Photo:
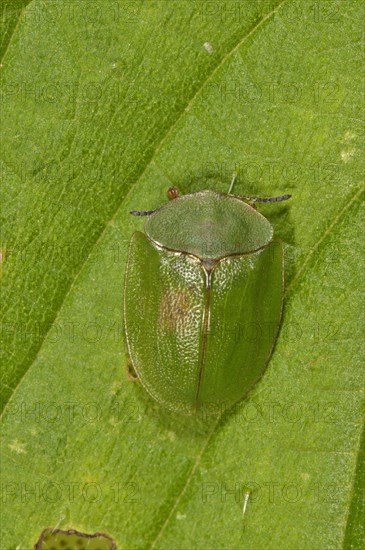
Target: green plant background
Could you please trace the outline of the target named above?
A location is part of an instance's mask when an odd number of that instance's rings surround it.
[[[361,512],[363,483],[361,440],[364,407],[360,285],[363,268],[362,234],[359,221],[364,164],[362,126],[363,91],[362,54],[364,3],[359,0],[306,2],[282,1],[132,1],[63,2],[6,0],[2,2],[1,87],[2,273],[2,447],[3,493],[2,548],[31,549],[44,527],[73,528],[90,533],[101,531],[113,536],[119,548],[263,548],[362,548]],[[248,398],[222,418],[183,418],[164,411],[127,378],[122,311],[123,279],[128,239],[143,222],[128,215],[131,209],[151,209],[166,201],[166,187],[177,184],[184,192],[206,188],[226,191],[233,170],[239,170],[236,192],[259,195],[293,193],[291,204],[260,207],[286,243],[286,302],[281,333],[266,374]],[[252,491],[242,518],[244,494],[249,487]]]

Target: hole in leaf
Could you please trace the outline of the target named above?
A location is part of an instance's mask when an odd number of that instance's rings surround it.
[[[82,533],[76,530],[72,529],[66,531],[58,529],[47,528],[42,531],[39,539],[35,545],[33,550],[116,550],[116,543],[109,535],[97,532],[98,533],[92,534]]]

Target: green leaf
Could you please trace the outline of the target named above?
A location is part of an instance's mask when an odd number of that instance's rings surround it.
[[[363,478],[360,445],[364,422],[361,285],[363,254],[359,215],[364,165],[362,123],[363,90],[362,55],[364,5],[360,0],[307,2],[281,1],[203,2],[135,1],[51,2],[3,2],[1,57],[2,193],[2,389],[3,417],[2,440],[2,547],[31,549],[45,528],[75,529],[83,533],[103,532],[117,541],[117,548],[362,548],[361,513]],[[281,332],[268,369],[249,397],[219,419],[179,417],[161,408],[127,377],[122,308],[125,259],[129,237],[144,222],[128,215],[130,210],[153,209],[166,201],[166,187],[176,184],[184,192],[207,188],[227,191],[233,170],[238,172],[236,193],[260,196],[293,193],[290,204],[259,206],[286,244],[286,298]]]

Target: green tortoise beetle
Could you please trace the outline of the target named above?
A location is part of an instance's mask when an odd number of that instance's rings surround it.
[[[209,414],[218,414],[243,398],[262,375],[269,360],[277,335],[281,316],[283,296],[283,249],[281,243],[273,241],[273,229],[269,221],[252,206],[244,202],[273,202],[287,200],[290,195],[262,199],[231,194],[234,178],[227,193],[206,190],[179,196],[177,188],[168,189],[170,202],[153,211],[132,211],[131,215],[147,217],[143,232],[137,230],[131,237],[125,279],[124,302],[124,317],[127,345],[134,371],[147,392],[159,403],[176,412],[190,415],[202,409]]]

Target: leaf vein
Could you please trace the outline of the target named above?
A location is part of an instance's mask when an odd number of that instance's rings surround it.
[[[19,27],[22,17],[23,14],[29,5],[29,4],[33,2],[33,0],[29,0],[28,3],[23,6],[19,11],[18,18],[14,26],[11,34],[8,40],[7,44],[4,45],[2,55],[1,53],[0,65],[3,65],[4,60],[10,48],[10,46]],[[7,8],[4,8],[4,12],[5,10]]]
[[[296,274],[287,288],[285,294],[288,294],[292,289],[294,285],[300,277],[304,271],[311,259],[327,236],[329,235],[345,213],[349,210],[352,205],[359,197],[362,193],[364,189],[360,188],[356,192],[347,202],[339,212],[335,216],[332,221],[328,226],[314,245],[310,250],[308,254],[304,260],[300,268]]]

